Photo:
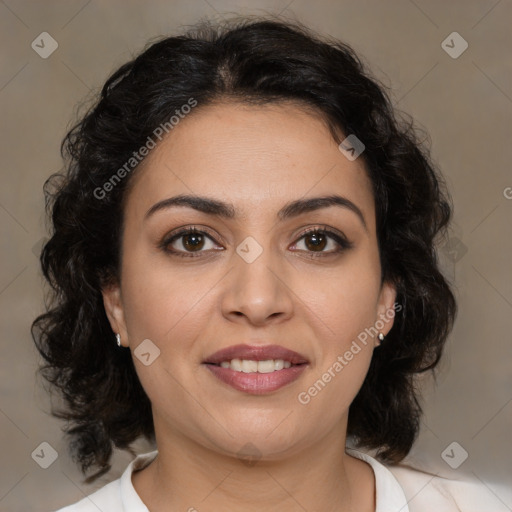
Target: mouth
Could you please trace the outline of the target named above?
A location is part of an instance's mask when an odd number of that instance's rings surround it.
[[[252,394],[263,394],[275,391],[294,381],[299,377],[309,364],[306,357],[298,353],[277,345],[256,346],[244,345],[236,345],[216,352],[202,362],[212,374],[225,384],[240,391]]]

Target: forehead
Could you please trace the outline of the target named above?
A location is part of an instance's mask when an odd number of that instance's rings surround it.
[[[126,203],[129,211],[138,216],[143,216],[154,203],[178,194],[206,196],[234,204],[235,219],[247,219],[256,212],[275,213],[285,204],[299,198],[336,194],[342,195],[357,205],[373,223],[374,205],[372,189],[362,157],[350,162],[339,149],[322,117],[295,104],[281,103],[258,106],[235,103],[221,103],[198,108],[181,120],[145,159],[133,177]]]

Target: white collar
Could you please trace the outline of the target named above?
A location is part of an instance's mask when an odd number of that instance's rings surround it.
[[[374,472],[376,484],[376,508],[375,512],[409,512],[407,501],[402,488],[388,468],[369,455],[353,448],[346,448],[346,452],[353,456],[370,464]],[[132,477],[133,472],[140,470],[147,466],[152,461],[157,457],[158,450],[138,455],[128,466],[125,470],[120,479],[121,498],[125,512],[149,512],[147,507],[143,502],[133,486]]]
[[[152,461],[155,459],[158,454],[158,450],[154,450],[154,451],[138,455],[134,460],[132,460],[125,470],[120,479],[120,486],[121,496],[124,512],[150,512],[143,502],[133,486],[132,479],[132,473],[145,467]]]
[[[370,464],[374,472],[376,484],[376,508],[375,512],[409,512],[408,504],[403,490],[399,483],[389,469],[384,465],[369,455],[353,448],[346,448],[346,452],[353,456],[358,458]]]

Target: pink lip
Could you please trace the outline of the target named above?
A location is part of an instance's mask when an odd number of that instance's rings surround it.
[[[288,361],[294,365],[302,364],[310,362],[303,355],[278,345],[249,345],[241,344],[239,345],[234,345],[218,351],[206,358],[203,362],[213,364],[219,364],[224,361],[230,361],[234,358],[259,361],[274,359],[281,359]]]
[[[309,361],[305,357],[298,353],[277,345],[256,346],[244,345],[235,345],[216,352],[207,358],[203,363],[218,379],[236,389],[247,393],[259,395],[274,391],[281,388],[297,379],[308,365]],[[280,359],[291,362],[291,367],[269,373],[246,373],[219,366],[222,361],[230,361],[234,358],[259,361]]]
[[[225,368],[211,364],[204,365],[219,379],[237,390],[252,394],[258,395],[274,391],[281,388],[297,379],[306,368],[308,364],[302,364],[269,373],[247,373],[235,371],[229,368]]]

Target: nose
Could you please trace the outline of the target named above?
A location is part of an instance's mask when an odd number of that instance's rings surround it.
[[[249,263],[235,253],[233,257],[233,267],[224,280],[224,290],[222,298],[222,312],[225,317],[233,322],[250,324],[254,326],[263,326],[267,324],[279,323],[287,320],[292,316],[293,308],[293,293],[287,280],[289,274],[286,270],[286,262],[279,262],[276,257],[272,258],[271,251],[267,247],[256,260]]]

